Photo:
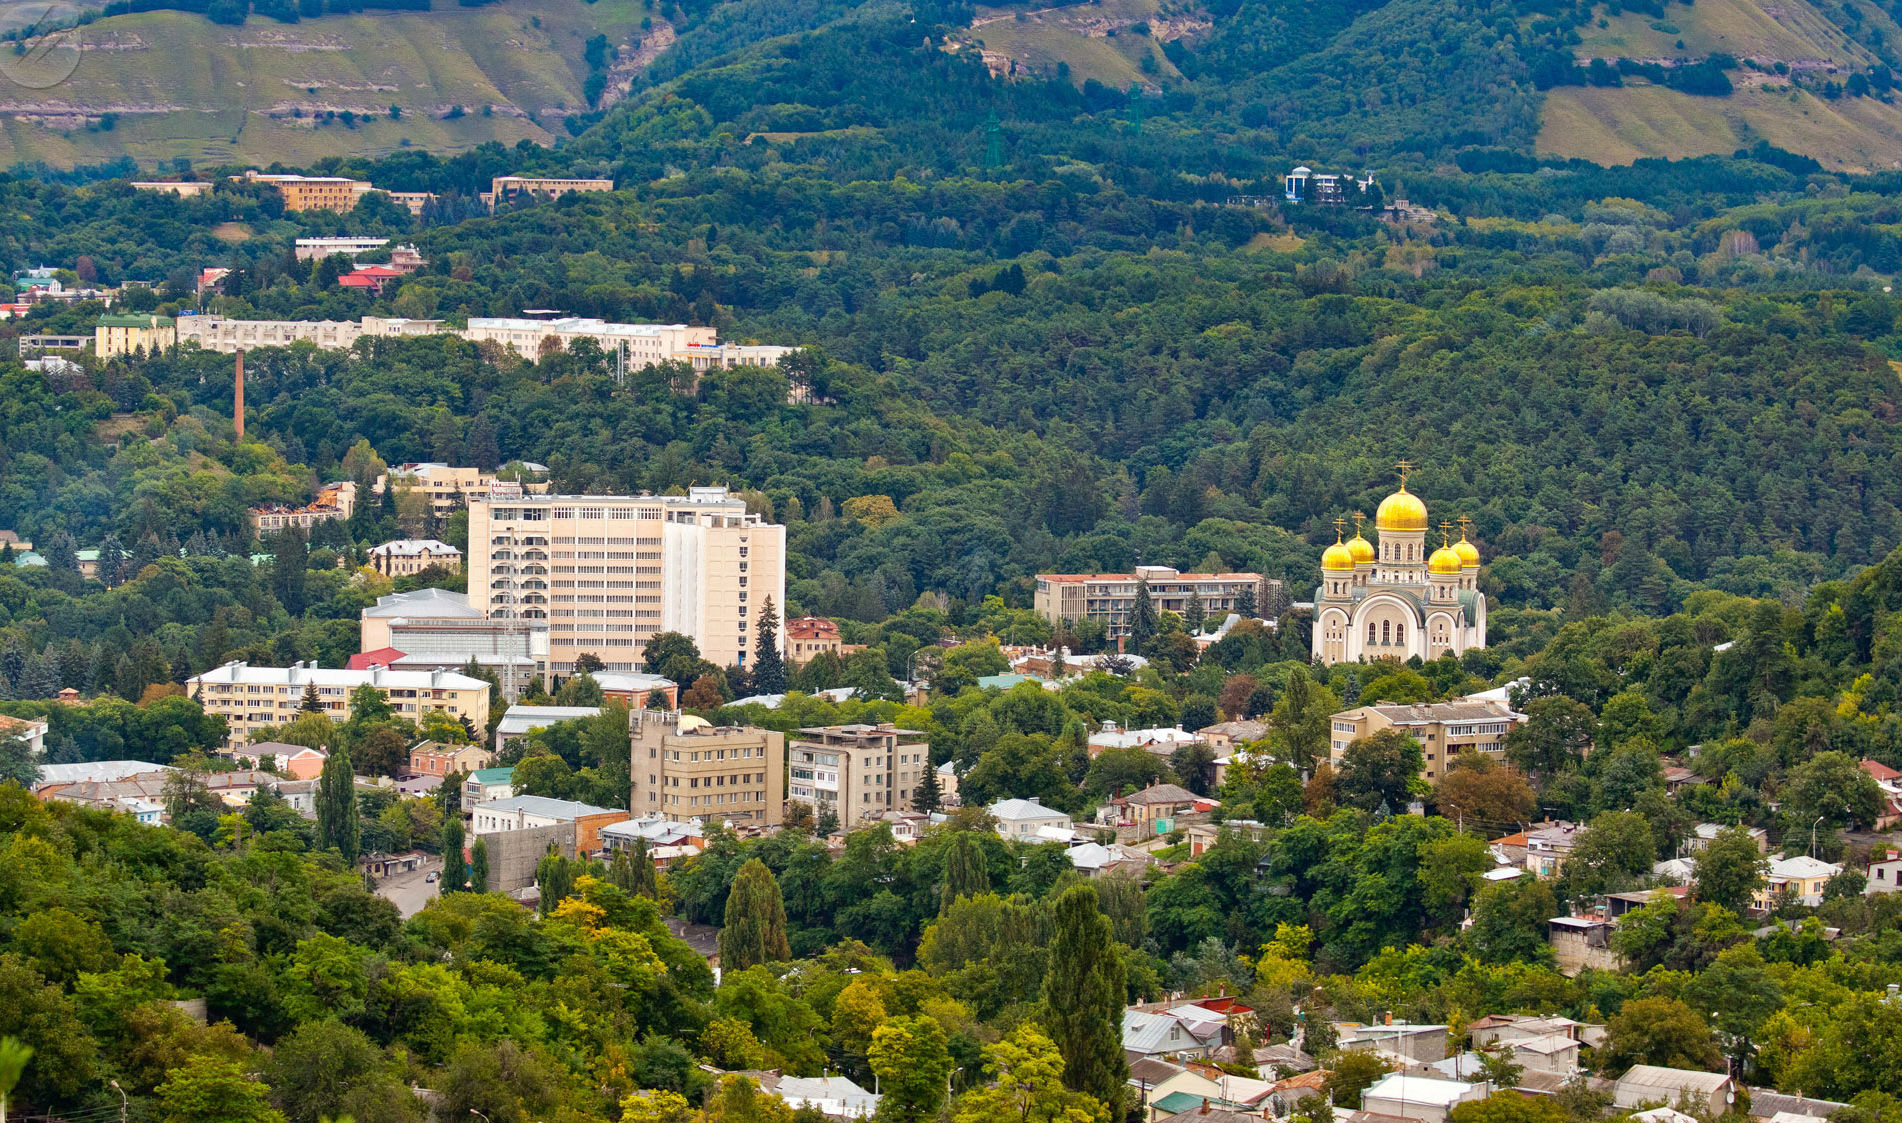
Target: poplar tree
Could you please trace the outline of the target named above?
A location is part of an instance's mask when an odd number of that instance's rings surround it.
[[[786,932],[786,918],[780,887],[770,870],[759,859],[750,859],[741,868],[733,883],[726,905],[723,927],[717,938],[722,970],[735,971],[770,962],[790,960],[791,955]]]
[[[338,849],[347,865],[354,865],[360,852],[361,825],[348,750],[339,747],[331,753],[321,772],[315,797],[318,847]]]
[[[444,818],[441,836],[441,846],[444,859],[444,867],[439,884],[439,895],[466,891],[468,887],[467,872],[463,852],[465,830],[459,815],[452,815]]]
[[[779,619],[773,597],[767,596],[756,619],[756,648],[753,669],[753,685],[755,693],[770,694],[784,693],[787,681],[785,664],[778,645]]]
[[[981,848],[970,831],[959,831],[952,835],[945,857],[945,872],[941,910],[948,910],[958,898],[980,896],[989,891],[990,883]]]
[[[1113,938],[1111,925],[1098,909],[1096,892],[1090,885],[1078,885],[1063,894],[1056,903],[1048,969],[1044,977],[1043,999],[1048,1012],[1047,1027],[1064,1060],[1063,1084],[1071,1090],[1089,1095],[1111,1106],[1113,1118],[1119,1117],[1128,1068],[1122,1049],[1120,1029],[1127,975]]]
[[[658,900],[660,895],[659,891],[658,870],[650,852],[647,840],[641,837],[637,841],[632,862],[630,891],[636,895]]]

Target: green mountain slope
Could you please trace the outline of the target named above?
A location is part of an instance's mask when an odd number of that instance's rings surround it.
[[[128,155],[147,165],[181,156],[197,162],[310,162],[327,155],[386,154],[406,146],[457,152],[489,140],[550,142],[568,115],[586,110],[584,44],[598,33],[631,55],[651,14],[638,0],[507,0],[484,7],[330,16],[287,25],[255,16],[241,27],[222,26],[190,12],[158,11],[109,17],[81,29],[85,49],[72,77],[46,90],[9,89],[0,106],[0,163],[42,160],[59,167]]]

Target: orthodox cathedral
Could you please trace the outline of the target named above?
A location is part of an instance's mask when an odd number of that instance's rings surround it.
[[[1387,658],[1432,660],[1450,651],[1456,655],[1486,645],[1486,602],[1477,588],[1480,561],[1477,548],[1467,541],[1467,519],[1461,517],[1459,541],[1450,541],[1450,524],[1440,524],[1441,545],[1428,554],[1428,513],[1425,504],[1405,487],[1410,465],[1402,461],[1400,488],[1380,502],[1375,519],[1378,547],[1361,536],[1361,514],[1355,512],[1355,537],[1341,542],[1343,520],[1336,519],[1337,540],[1322,556],[1322,581],[1316,592],[1312,658],[1327,664]]]

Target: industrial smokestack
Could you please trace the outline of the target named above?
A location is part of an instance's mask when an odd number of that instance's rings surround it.
[[[244,437],[245,425],[244,351],[240,348],[236,353],[236,367],[234,393],[234,424],[236,439],[241,443]]]

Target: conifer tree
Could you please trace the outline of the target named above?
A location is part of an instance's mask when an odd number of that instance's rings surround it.
[[[1158,626],[1157,610],[1145,576],[1139,577],[1129,615],[1128,632],[1131,653],[1140,654],[1146,650],[1157,632]]]
[[[1257,592],[1253,586],[1247,586],[1242,589],[1236,600],[1235,612],[1243,619],[1252,619],[1257,618],[1259,610]]]
[[[658,871],[645,838],[638,839],[632,864],[630,892],[653,899],[658,899],[659,895]]]
[[[320,849],[335,848],[342,854],[346,865],[355,865],[360,849],[361,825],[348,750],[337,748],[331,753],[321,772],[315,797],[318,845]]]
[[[980,896],[989,891],[990,883],[981,848],[970,831],[958,831],[952,837],[945,856],[945,875],[942,893],[941,911],[949,910],[958,898]]]
[[[634,881],[633,865],[627,850],[617,850],[609,866],[607,879],[610,884],[625,892],[632,892]]]
[[[927,767],[921,784],[915,791],[913,799],[913,808],[917,811],[927,813],[938,810],[942,805],[942,793],[938,779],[938,773],[935,767]]]
[[[770,870],[757,858],[747,860],[736,876],[727,900],[723,926],[717,938],[723,971],[733,971],[770,962],[789,960],[791,955],[786,932],[786,919],[780,887]]]
[[[321,700],[314,682],[308,683],[304,690],[300,706],[300,712],[314,714],[323,713],[325,708]]]
[[[1044,978],[1043,997],[1048,1013],[1049,1033],[1065,1060],[1064,1083],[1070,1090],[1090,1095],[1112,1107],[1112,1118],[1120,1118],[1123,1089],[1129,1073],[1121,1045],[1120,1026],[1126,987],[1126,971],[1113,940],[1111,925],[1098,909],[1096,891],[1090,885],[1079,885],[1064,893],[1056,902],[1048,970]]]
[[[441,846],[444,863],[444,868],[439,881],[439,894],[444,895],[468,890],[467,870],[463,853],[465,831],[460,815],[451,815],[443,819]]]
[[[1184,623],[1191,634],[1201,632],[1208,618],[1207,610],[1198,590],[1192,589],[1191,594],[1185,605],[1184,614]]]
[[[756,619],[756,640],[755,661],[752,669],[754,693],[766,694],[784,693],[786,686],[786,670],[784,661],[779,649],[779,619],[773,598],[768,595]]]

